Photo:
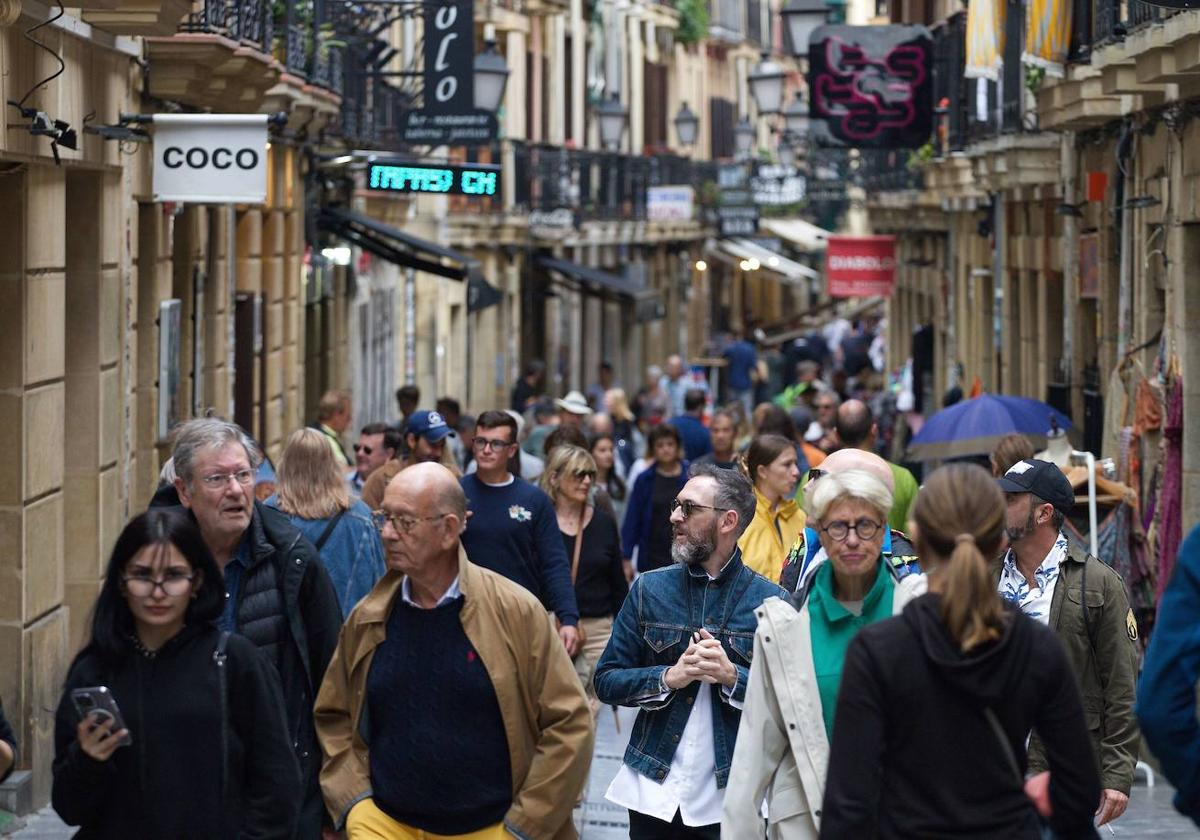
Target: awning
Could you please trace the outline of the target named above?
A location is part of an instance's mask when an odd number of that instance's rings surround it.
[[[759,269],[772,272],[781,276],[787,281],[803,285],[806,279],[817,279],[821,276],[817,271],[767,249],[751,241],[743,239],[723,239],[713,244],[721,250],[740,261],[754,260],[758,263]],[[710,246],[709,251],[714,250],[714,246]]]
[[[497,303],[502,299],[502,294],[484,279],[478,261],[462,253],[412,235],[361,214],[334,208],[322,208],[317,220],[318,228],[334,234],[363,249],[395,264],[455,280],[468,280],[467,299],[468,311],[479,311]]]
[[[817,252],[825,250],[830,233],[816,225],[801,219],[760,219],[760,228],[789,242],[800,251],[807,252]]]
[[[584,282],[633,298],[639,297],[649,290],[645,289],[618,275],[595,268],[586,266],[567,260],[542,256],[537,258],[537,263],[543,267],[557,272],[577,280]]]
[[[757,259],[763,269],[769,270],[783,275],[793,280],[810,279],[815,280],[820,278],[820,273],[816,270],[768,249],[751,240],[740,239],[735,241],[737,245]]]
[[[464,254],[417,237],[358,213],[332,208],[322,208],[317,221],[320,228],[339,235],[357,246],[393,263],[456,280],[466,279],[471,269],[478,266],[476,261]],[[443,259],[458,265],[444,265]]]

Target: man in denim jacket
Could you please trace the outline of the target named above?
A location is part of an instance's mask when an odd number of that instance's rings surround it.
[[[601,702],[640,707],[622,767],[606,793],[609,800],[629,809],[630,840],[658,838],[719,838],[724,793],[746,689],[756,624],[755,609],[768,597],[785,595],[782,589],[744,566],[736,542],[755,514],[753,486],[739,472],[697,464],[672,506],[672,566],[645,573],[634,582],[596,669],[595,688]]]

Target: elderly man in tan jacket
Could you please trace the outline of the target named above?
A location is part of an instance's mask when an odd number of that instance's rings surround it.
[[[469,561],[458,540],[466,519],[466,499],[455,477],[439,464],[424,463],[402,471],[388,485],[378,517],[390,571],[349,615],[316,701],[316,726],[324,756],[320,783],[330,814],[351,840],[461,837],[476,840],[555,840],[577,836],[570,816],[589,769],[594,735],[592,718],[576,673],[540,602],[524,589]]]

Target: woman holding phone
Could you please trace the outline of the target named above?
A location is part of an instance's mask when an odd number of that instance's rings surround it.
[[[280,838],[292,837],[303,787],[282,712],[284,705],[276,669],[261,651],[245,639],[220,632],[212,622],[221,614],[225,592],[221,573],[192,520],[170,509],[154,509],[131,520],[117,540],[92,614],[91,639],[71,665],[56,718],[52,805],[66,824],[82,826],[76,838]]]

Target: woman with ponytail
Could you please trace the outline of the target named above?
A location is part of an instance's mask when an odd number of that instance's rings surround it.
[[[913,508],[910,529],[927,580],[929,593],[910,602],[899,616],[866,627],[848,646],[838,698],[820,837],[904,837],[1041,838],[1045,820],[1059,838],[1096,837],[1092,819],[1101,790],[1077,684],[1056,633],[1004,603],[997,594],[986,564],[1005,550],[1005,501],[994,480],[979,466],[953,463],[934,472],[922,489]],[[1050,766],[1048,794],[1032,801],[1025,784],[1026,741],[1033,728],[1044,740]],[[1046,780],[1038,777],[1028,787],[1041,790]]]

